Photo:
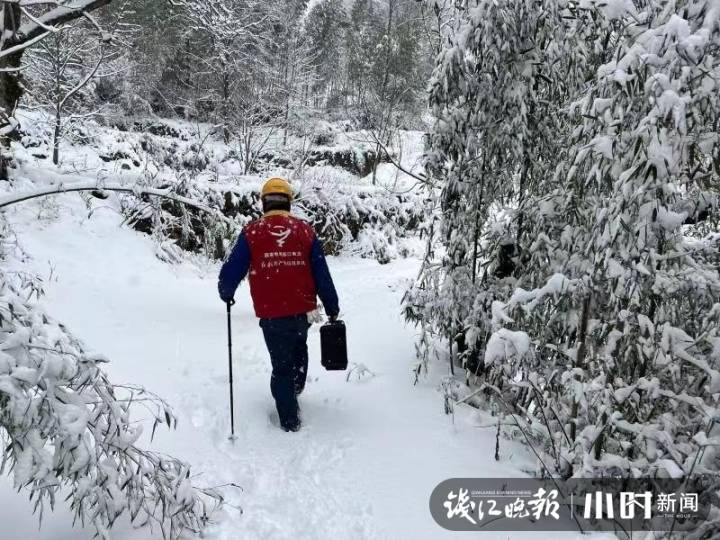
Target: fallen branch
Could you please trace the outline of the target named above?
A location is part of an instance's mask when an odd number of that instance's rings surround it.
[[[427,177],[421,173],[414,173],[409,170],[405,168],[393,158],[386,146],[382,143],[375,133],[371,131],[371,134],[375,142],[386,155],[390,163],[394,166],[399,170],[409,176],[415,179],[419,182],[424,184],[428,181]],[[379,159],[379,156],[376,158]]]

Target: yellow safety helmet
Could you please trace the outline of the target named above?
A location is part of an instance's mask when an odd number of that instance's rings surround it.
[[[266,181],[262,188],[261,195],[263,197],[272,194],[279,194],[287,196],[291,201],[293,197],[293,191],[288,181],[282,178],[274,177]]]

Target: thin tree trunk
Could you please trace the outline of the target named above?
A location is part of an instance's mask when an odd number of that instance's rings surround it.
[[[289,114],[290,102],[289,95],[286,101],[284,114],[284,118],[283,141],[283,147],[287,146],[288,132]]]
[[[287,53],[283,58],[283,66],[282,70],[283,74],[283,80],[285,96],[283,130],[283,147],[287,146],[288,133],[289,113],[292,90],[294,86],[295,76],[295,67],[290,60],[296,56],[291,51],[287,51]],[[294,53],[294,46],[292,50]]]
[[[591,294],[589,292],[583,302],[583,307],[581,315],[580,328],[578,339],[578,347],[577,349],[575,367],[583,369],[585,366],[585,360],[587,352],[587,348],[586,344],[587,338],[587,333],[590,317]]]
[[[172,193],[169,189],[147,188],[138,185],[130,186],[112,183],[107,185],[102,182],[92,181],[66,184],[53,185],[45,188],[13,193],[9,195],[0,197],[0,209],[29,200],[41,197],[73,192],[96,191],[109,191],[127,193],[137,196],[143,195],[154,196],[175,201],[186,206],[193,207],[213,215],[218,219],[229,225],[233,224],[232,220],[224,216],[219,210],[211,208],[200,202]]]
[[[61,136],[62,132],[61,113],[59,107],[56,111],[55,123],[53,141],[53,164],[57,166],[59,163],[59,149]]]
[[[518,206],[520,209],[518,217],[518,226],[516,238],[516,243],[519,250],[524,224],[524,213],[522,210],[522,205],[524,201],[524,192],[526,185],[527,177],[530,167],[530,160],[526,153],[523,165],[523,169],[520,177],[518,199]]]
[[[11,118],[23,93],[20,76],[17,70],[21,66],[22,50],[0,58],[0,128],[8,134],[12,131],[11,126]],[[2,28],[5,34],[0,45],[0,49],[15,45],[10,38],[6,40],[6,36],[15,36],[16,31],[20,24],[21,11],[17,4],[2,2]],[[4,134],[0,139],[0,180],[8,180],[8,166],[12,159],[9,153],[9,138]]]
[[[285,100],[283,128],[283,148],[287,145],[288,134],[289,114],[290,105],[292,90],[294,86],[295,74],[295,69],[286,67],[285,70],[286,74],[285,79],[286,77],[285,91],[286,93]]]
[[[386,100],[386,94],[390,71],[390,36],[392,31],[392,27],[394,10],[394,0],[389,0],[388,5],[388,18],[386,30],[386,44],[385,67],[383,75],[383,80],[380,91],[379,98],[379,103],[383,106]],[[384,115],[381,111],[380,120],[381,118],[380,136],[376,145],[375,158],[372,175],[372,184],[375,185],[377,180],[377,168],[380,161],[380,154],[381,150],[380,140],[384,138],[385,134],[385,120]]]
[[[485,173],[487,160],[483,158],[482,172],[480,180],[481,189],[475,210],[475,223],[473,252],[472,283],[475,284],[477,275],[477,264],[479,252],[480,221],[481,207],[483,203]]]

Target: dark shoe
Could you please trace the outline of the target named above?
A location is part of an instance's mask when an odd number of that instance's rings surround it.
[[[299,420],[297,423],[288,425],[284,425],[282,426],[285,432],[296,432],[300,430],[301,426],[301,424]]]

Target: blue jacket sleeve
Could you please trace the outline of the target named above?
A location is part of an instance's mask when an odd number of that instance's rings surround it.
[[[220,297],[224,302],[233,299],[236,290],[242,280],[247,274],[250,264],[250,249],[244,231],[239,237],[229,256],[223,265],[219,275],[218,286],[218,290]]]
[[[322,246],[316,236],[313,242],[311,253],[311,268],[316,287],[317,293],[321,300],[328,316],[335,316],[339,314],[339,303],[337,294],[325,257]]]

